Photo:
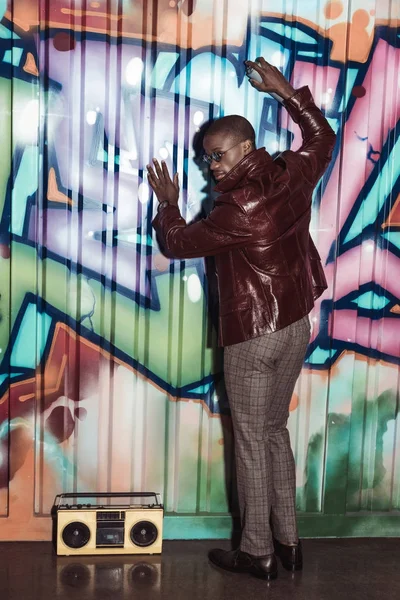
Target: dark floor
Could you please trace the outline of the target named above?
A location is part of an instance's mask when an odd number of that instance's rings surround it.
[[[55,557],[50,543],[0,543],[0,600],[68,600],[108,599],[173,600],[265,599],[326,600],[396,600],[400,600],[400,539],[354,539],[350,540],[303,540],[305,563],[303,572],[292,575],[281,568],[278,579],[270,583],[244,575],[232,575],[210,567],[207,560],[207,551],[214,546],[229,548],[229,542],[197,541],[182,541],[164,542],[163,554],[159,556],[99,557]]]

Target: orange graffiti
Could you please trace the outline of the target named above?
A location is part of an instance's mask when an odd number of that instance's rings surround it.
[[[334,25],[327,30],[327,34],[333,42],[331,57],[332,60],[341,62],[354,61],[362,63],[367,62],[373,42],[373,35],[368,33],[367,28],[370,23],[370,16],[367,11],[363,9],[356,10],[352,17],[351,23],[343,22]],[[327,5],[326,9],[327,13],[337,15],[334,17],[330,17],[331,19],[340,17],[343,11],[343,6],[339,12],[339,2],[334,2]],[[333,3],[337,9],[334,12],[330,11]]]
[[[168,269],[170,264],[170,260],[163,255],[162,254],[158,254],[154,257],[153,261],[154,267],[160,272],[164,272]]]
[[[66,8],[62,8],[61,13],[69,16],[73,16],[75,19],[85,17],[85,18],[90,17],[103,18],[108,19],[112,21],[118,21],[127,18],[127,15],[114,15],[106,13],[101,13],[93,11],[73,9]]]
[[[39,12],[39,0],[19,0],[10,10],[11,0],[9,0],[9,8],[4,17],[25,31],[36,30],[39,26],[43,28],[62,29],[65,34],[69,31],[84,31],[122,38],[131,38],[149,41],[156,41],[186,48],[196,49],[213,44],[219,46],[226,44],[242,46],[246,35],[249,12],[246,2],[237,4],[234,25],[224,25],[224,21],[217,23],[214,11],[210,6],[198,3],[189,15],[187,2],[180,3],[170,0],[158,0],[155,15],[147,8],[151,3],[125,3],[123,15],[107,11],[108,3],[93,2],[89,4],[90,9],[71,9],[71,3],[66,0],[53,0],[50,14]],[[298,14],[283,14],[276,12],[260,12],[259,16],[303,24],[312,29],[322,36],[330,38],[333,42],[331,58],[337,61],[344,62],[348,60],[363,62],[367,60],[372,44],[372,36],[366,29],[370,22],[370,17],[375,18],[375,12],[361,9],[354,12],[350,23],[345,16],[342,22],[335,23],[328,29]],[[325,18],[329,21],[334,21],[344,15],[344,3],[338,0],[326,2],[324,10]],[[400,19],[376,19],[375,24],[380,26],[387,25],[395,28],[400,24]],[[228,13],[232,13],[233,0],[227,4]]]
[[[396,227],[400,227],[400,194],[399,194],[389,215],[387,220],[381,225],[382,229],[389,227],[395,226]]]
[[[328,2],[324,9],[324,13],[326,18],[329,20],[334,20],[340,17],[343,12],[344,9],[343,4],[341,1],[332,1]]]
[[[294,393],[291,399],[291,401],[289,407],[289,411],[292,412],[298,408],[299,404],[299,398],[298,394]]]
[[[37,482],[36,456],[31,433],[29,446],[24,439],[25,452],[18,458],[14,452],[10,455],[10,471],[15,474],[10,483],[9,488],[8,518],[2,520],[2,540],[21,539],[21,531],[25,540],[51,540],[51,531],[52,523],[50,517],[36,514],[33,507],[34,489]],[[54,473],[51,482],[51,473],[46,477],[53,486],[48,485],[48,489],[57,489],[56,477]],[[17,441],[16,435],[13,443]],[[4,489],[6,495],[8,490]],[[17,432],[13,431],[11,435]]]
[[[45,367],[38,367],[35,376],[24,380],[11,383],[4,394],[0,399],[0,423],[17,419],[21,419],[27,422],[33,417],[36,409],[42,413],[49,409],[62,396],[66,396],[79,407],[79,401],[92,394],[99,382],[99,372],[103,364],[115,366],[123,366],[145,380],[148,379],[136,371],[133,367],[92,342],[79,335],[64,323],[57,323]],[[190,399],[195,404],[201,404],[210,418],[221,418],[218,414],[212,413],[204,400],[196,399]],[[20,446],[18,465],[23,463],[25,459],[25,452]],[[165,394],[172,401],[188,401],[187,399]],[[151,382],[155,388],[165,393],[163,389],[155,383]]]
[[[56,176],[54,168],[50,168],[48,178],[48,183],[47,200],[51,201],[71,205],[73,205],[73,201],[68,196],[63,193],[59,191],[56,179]]]
[[[169,0],[161,0],[157,1],[156,16],[151,13],[151,3],[141,3],[133,2],[124,4],[123,15],[107,9],[109,3],[91,2],[87,11],[83,8],[72,9],[69,0],[53,0],[50,13],[40,13],[38,0],[20,0],[11,7],[11,1],[8,2],[9,9],[5,14],[6,18],[25,31],[34,30],[40,26],[44,28],[61,29],[65,32],[76,30],[104,34],[121,38],[133,38],[151,41],[156,40],[176,46],[198,48],[212,44],[220,45],[224,43],[242,46],[246,34],[248,11],[247,5],[237,7],[235,23],[231,34],[224,26],[222,19],[219,31],[224,35],[216,35],[215,30],[215,17],[214,10],[208,6],[197,5],[195,9],[190,3],[180,3]]]
[[[29,400],[33,400],[35,398],[35,394],[33,393],[28,393],[30,394],[22,395],[19,398],[20,403],[21,402],[25,402]]]
[[[38,71],[34,56],[33,57],[32,53],[28,52],[27,57],[25,64],[23,68],[24,71],[32,75],[37,76],[39,75],[39,71]]]

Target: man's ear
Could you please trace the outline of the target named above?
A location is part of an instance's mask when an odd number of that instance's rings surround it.
[[[253,144],[250,140],[246,140],[243,147],[246,155],[250,153],[253,149]]]

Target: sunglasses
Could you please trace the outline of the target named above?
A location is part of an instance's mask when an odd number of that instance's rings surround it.
[[[238,143],[228,149],[224,151],[219,151],[213,152],[210,154],[204,154],[203,157],[203,161],[207,163],[207,164],[211,164],[213,160],[214,161],[218,163],[220,162],[224,154],[225,154],[243,142],[238,142]]]

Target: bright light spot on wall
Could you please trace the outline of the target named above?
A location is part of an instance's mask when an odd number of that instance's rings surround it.
[[[97,112],[93,110],[91,110],[87,112],[86,118],[87,122],[89,125],[93,125],[96,123],[97,117]]]
[[[186,282],[188,279],[189,278],[185,275],[185,277],[184,275],[182,279],[184,279],[182,280]]]
[[[194,303],[198,302],[201,298],[202,294],[202,289],[201,285],[200,280],[197,274],[193,274],[188,277],[187,287],[189,299]]]
[[[144,66],[142,60],[138,57],[134,57],[136,58],[131,59],[127,65],[126,70],[126,78],[127,82],[131,85],[136,85],[140,82]]]
[[[332,97],[330,93],[328,92],[327,92],[323,94],[322,95],[321,103],[325,106],[329,106],[332,102]]]
[[[138,156],[136,149],[132,150],[128,153],[127,154],[127,158],[131,160],[137,160]]]
[[[333,89],[331,88],[330,88],[326,91],[328,91],[328,94],[332,94],[333,93]]]
[[[269,151],[275,153],[273,152],[277,152],[279,149],[279,143],[276,141],[272,142],[268,145],[268,147]]]
[[[169,153],[167,149],[168,148],[163,147],[161,149],[160,147],[159,153],[160,157],[164,160],[168,158],[169,157]]]
[[[278,68],[282,68],[284,66],[285,62],[285,57],[283,53],[279,51],[276,51],[272,56],[270,61],[272,65]]]
[[[171,156],[173,155],[173,144],[171,142],[165,141],[165,147],[166,147],[168,151]]]
[[[26,142],[34,141],[38,135],[39,119],[39,101],[35,99],[28,102],[24,108],[17,126],[17,137],[20,142],[22,140]]]
[[[115,171],[115,146],[110,144],[108,146],[108,154],[107,167],[109,171]]]
[[[204,120],[204,113],[201,111],[197,111],[194,113],[193,120],[194,124],[197,126],[201,125],[201,124]]]
[[[370,242],[365,245],[365,247],[366,251],[370,253],[374,252],[374,247],[375,249],[374,243]]]
[[[139,185],[138,192],[138,196],[139,200],[142,204],[146,204],[148,202],[150,194],[149,186],[145,183],[144,182]]]
[[[94,234],[94,231],[88,231],[87,235],[89,238],[93,238]]]

